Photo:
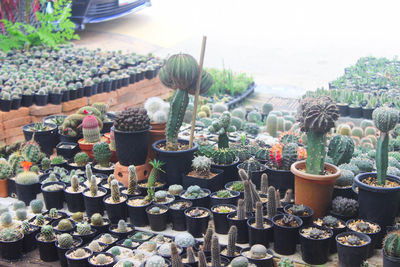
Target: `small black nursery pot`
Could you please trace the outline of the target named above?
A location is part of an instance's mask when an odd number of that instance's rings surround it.
[[[169,205],[169,212],[170,220],[172,223],[172,229],[176,231],[184,231],[187,229],[186,222],[185,214],[184,213],[186,209],[192,207],[192,202],[187,200],[175,200],[174,202]]]
[[[90,194],[90,189],[85,189],[82,194],[83,194],[85,207],[86,213],[87,213],[88,217],[90,217],[95,213],[99,213],[104,216],[104,208],[105,210],[103,199],[106,194],[106,189],[99,187],[98,190],[98,196],[92,197]]]
[[[300,205],[299,205],[289,204],[284,207],[284,212],[287,214],[289,214],[297,216],[301,218],[303,222],[303,226],[307,226],[312,224],[312,218],[314,214],[313,210],[311,208],[301,204],[302,208],[299,209],[301,210],[295,209],[295,208],[300,206]],[[293,209],[294,206],[294,210]]]
[[[55,245],[55,240],[51,241],[42,241],[39,239],[40,233],[37,233],[35,237],[37,244],[37,245],[39,249],[40,259],[45,262],[50,262],[57,261],[58,259],[57,249]]]
[[[326,216],[326,218],[330,218],[330,220],[333,220],[333,224],[324,224],[324,218],[319,218],[314,220],[313,225],[320,226],[331,229],[333,231],[333,235],[331,239],[330,252],[332,254],[336,253],[337,249],[335,237],[339,234],[345,231],[346,231],[346,227],[345,222],[339,219],[335,218],[331,216]]]
[[[249,262],[254,264],[258,267],[274,267],[274,263],[273,258],[274,255],[272,250],[267,250],[267,252],[264,258],[260,259],[256,259],[251,257],[251,248],[249,247],[247,248],[243,248],[241,251],[241,255],[245,257],[249,260]]]
[[[65,253],[65,257],[67,258],[68,267],[89,267],[89,264],[88,259],[93,253],[90,249],[86,248],[74,248],[69,250]],[[78,256],[76,252],[82,249],[84,250],[83,256]]]
[[[187,231],[195,237],[202,237],[202,236],[205,232],[208,226],[208,224],[211,212],[207,209],[202,207],[192,207],[185,210],[185,214],[186,220]]]
[[[83,212],[85,211],[85,207],[84,198],[82,193],[85,188],[86,190],[86,187],[82,184],[81,183],[78,192],[73,192],[71,188],[71,187],[64,188],[64,195],[68,210],[71,212]]]
[[[151,201],[146,201],[144,196],[136,196],[128,199],[127,204],[128,212],[131,224],[138,227],[143,227],[148,225],[149,224],[147,215],[146,210],[147,207],[151,205]]]
[[[25,234],[24,233],[23,244],[23,248],[22,252],[25,253],[27,253],[36,249],[37,247],[37,245],[35,237],[39,230],[39,227],[29,224],[30,229],[29,233]]]
[[[18,199],[24,201],[26,205],[29,205],[30,201],[36,199],[36,195],[38,194],[37,189],[39,185],[39,183],[38,183],[27,185],[15,183],[16,191],[16,192]]]
[[[44,184],[41,186],[41,190],[43,194],[45,205],[46,205],[46,209],[50,210],[51,208],[62,209],[63,207],[64,198],[64,194],[63,190],[65,189],[65,184],[61,182],[51,182]]]
[[[96,230],[97,230],[97,234],[102,235],[100,234],[107,233],[108,233],[109,225],[110,227],[111,223],[109,219],[107,218],[103,218],[103,224],[101,225],[94,225],[91,221],[91,227]]]
[[[179,196],[180,196],[181,199],[183,199],[191,201],[194,207],[200,207],[209,208],[210,206],[210,199],[209,197],[211,193],[210,189],[202,188],[200,189],[207,194],[203,197],[195,198],[187,198],[185,195],[185,194],[187,190],[181,192]]]
[[[66,258],[65,254],[69,249],[79,247],[82,243],[82,239],[78,237],[73,237],[73,246],[69,248],[64,248],[60,247],[58,241],[55,241],[55,245],[57,249],[57,251],[58,257],[60,261],[60,265],[63,267],[68,267],[67,259]]]
[[[242,244],[248,243],[249,241],[249,234],[247,226],[247,221],[251,214],[247,214],[247,215],[244,220],[239,220],[237,217],[237,212],[233,212],[229,214],[228,213],[227,217],[229,225],[229,229],[232,225],[235,225],[237,228],[237,243]]]
[[[225,190],[229,192],[230,196],[226,195],[228,196],[221,197],[221,192],[219,195],[218,193],[222,191],[213,192],[210,196],[210,200],[211,206],[223,204],[228,204],[237,205],[237,201],[240,195],[240,193],[236,191],[231,191]],[[226,193],[224,189],[223,191],[225,193]]]
[[[151,230],[154,231],[164,231],[166,228],[168,220],[168,207],[165,205],[153,205],[146,208],[146,211],[150,226]]]
[[[299,229],[301,249],[302,258],[306,263],[315,265],[319,265],[324,264],[328,261],[330,253],[330,239],[332,238],[333,234],[332,230],[323,227],[317,226],[307,226]]]
[[[219,234],[227,234],[229,229],[229,221],[228,223],[227,215],[231,213],[236,211],[236,206],[231,204],[220,204],[211,207],[211,211],[213,215],[213,219],[215,228],[215,232]]]
[[[114,224],[116,225],[111,225],[109,228],[109,232],[114,235],[118,237],[118,239],[124,239],[131,235],[132,235],[133,231],[134,233],[135,227],[133,225],[129,224],[127,224],[127,230],[126,232],[122,232],[118,231],[118,225]]]
[[[281,214],[277,214],[279,215],[274,216],[272,220],[274,224],[274,251],[282,255],[293,255],[296,251],[296,245],[298,238],[298,229],[302,226],[303,222],[299,217],[288,214],[287,215]]]
[[[107,253],[103,252],[104,253],[96,253],[89,257],[88,262],[90,267],[113,267],[117,263],[117,259],[111,253]],[[97,255],[100,255],[98,254],[102,254],[110,258],[110,262],[108,262],[105,264],[98,264],[95,260]]]
[[[255,224],[255,218],[253,217],[249,219],[248,218],[247,223],[249,235],[249,245],[251,246],[257,244],[261,244],[268,248],[270,242],[273,242],[273,225],[272,221],[266,218],[263,218],[264,222],[264,228],[257,228]]]
[[[366,234],[370,237],[371,241],[368,247],[368,258],[373,256],[374,250],[376,248],[380,248],[383,240],[383,235],[381,231],[381,227],[377,224],[371,221],[359,219],[355,220],[356,219],[353,219],[346,222],[346,226],[348,231],[352,231]]]
[[[22,233],[19,238],[17,240],[13,241],[0,241],[1,255],[2,259],[6,260],[11,261],[19,260],[22,256],[23,246],[23,240],[24,236]]]
[[[337,249],[340,267],[348,267],[361,266],[363,262],[367,259],[368,255],[368,247],[371,241],[370,237],[368,235],[356,232],[344,232],[336,236]],[[350,245],[347,241],[348,237],[352,236],[354,235],[361,240],[361,244]]]
[[[121,201],[118,203],[113,203],[111,200],[111,195],[105,196],[103,199],[104,205],[107,212],[108,218],[110,219],[111,223],[116,224],[121,219],[126,220],[127,218],[127,203],[126,205],[127,198],[126,196],[121,194],[120,199]]]
[[[218,169],[223,170],[223,181],[228,182],[236,181],[238,178],[237,166],[239,163],[239,158],[236,158],[236,159],[232,164],[228,165],[220,165],[212,164],[211,167],[215,169]]]

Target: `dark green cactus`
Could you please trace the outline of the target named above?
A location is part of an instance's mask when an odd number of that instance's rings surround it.
[[[388,233],[384,239],[383,244],[384,252],[388,255],[396,258],[400,258],[400,230],[398,230]]]
[[[231,123],[231,114],[227,111],[223,113],[222,114],[218,120],[213,122],[212,124],[209,128],[210,133],[218,134],[218,148],[221,149],[225,148],[229,148],[229,139],[227,133],[228,133],[228,129]]]
[[[28,162],[29,161],[35,163],[39,162],[40,148],[38,144],[34,141],[30,140],[32,141],[27,142],[27,143],[22,149],[22,153]]]
[[[218,149],[218,150],[214,152],[212,156],[213,162],[217,165],[231,165],[236,159],[235,153],[229,149]]]
[[[328,153],[327,155],[332,158],[334,165],[338,166],[339,165],[344,163],[348,163],[352,157],[354,150],[354,142],[349,136],[341,135],[335,135],[330,141],[328,148]]]
[[[349,170],[341,170],[341,176],[335,181],[335,185],[343,187],[350,186],[353,184],[354,176],[353,172]]]
[[[100,166],[107,168],[110,167],[110,161],[112,154],[108,143],[104,142],[98,142],[100,143],[96,143],[93,147],[93,152],[95,160],[100,164]]]
[[[256,153],[255,156],[256,159],[262,161],[268,161],[270,158],[270,149],[266,148],[259,148]]]
[[[298,145],[295,143],[288,143],[283,146],[282,153],[282,169],[286,170],[290,170],[290,166],[295,162],[298,160],[298,155],[297,153],[298,149]]]

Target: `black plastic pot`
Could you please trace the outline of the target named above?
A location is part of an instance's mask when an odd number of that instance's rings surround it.
[[[185,231],[187,228],[186,224],[185,213],[184,213],[186,209],[192,207],[192,202],[188,200],[177,200],[175,201],[169,205],[169,214],[170,220],[172,223],[172,229],[176,231]],[[173,203],[178,203],[180,202],[184,202],[189,204],[189,206],[183,209],[175,209],[171,208],[171,205],[175,204]]]
[[[339,111],[341,117],[349,116],[349,108],[348,104],[337,104]]]
[[[114,130],[116,149],[117,153],[117,157],[121,165],[127,166],[132,165],[143,165],[146,160],[148,150],[149,134],[150,126],[148,129],[140,131],[132,132],[128,132],[120,131],[116,129]]]
[[[203,191],[207,193],[207,195],[201,198],[191,199],[186,198],[183,196],[185,192],[185,190],[180,193],[179,196],[180,198],[184,200],[188,200],[192,202],[192,206],[195,207],[203,207],[208,209],[210,206],[210,197],[211,191],[205,188],[201,188]]]
[[[103,82],[99,82],[97,85],[97,94],[103,93],[104,89],[103,86]]]
[[[79,139],[83,138],[81,137],[83,136],[73,137],[66,135],[60,134],[59,137],[60,138],[60,142],[73,143],[77,143]]]
[[[25,107],[29,107],[33,104],[33,100],[34,96],[32,95],[22,95],[21,104],[21,106]]]
[[[10,111],[11,110],[12,100],[6,100],[0,99],[0,110],[6,112]]]
[[[229,192],[233,195],[231,197],[227,198],[217,198],[216,196],[218,192],[215,192],[210,195],[210,204],[211,206],[224,204],[228,204],[237,205],[237,200],[239,199],[240,193],[236,191],[231,191]]]
[[[331,238],[330,253],[333,254],[337,252],[337,249],[335,237],[339,234],[345,231],[346,231],[346,227],[341,227],[343,228],[328,228],[331,229],[333,232],[333,237]],[[340,220],[341,224],[345,226],[345,222],[342,220]],[[319,226],[314,222],[313,225],[315,226]]]
[[[114,173],[114,165],[110,165],[112,166],[108,168],[97,168],[96,165],[98,163],[94,163],[93,162],[92,167],[93,172],[98,173],[100,173],[106,175],[108,177],[109,175]]]
[[[146,212],[146,208],[152,203],[150,202],[142,206],[135,206],[129,205],[129,200],[134,199],[143,199],[146,197],[142,196],[134,196],[136,197],[131,197],[127,202],[127,207],[130,220],[131,224],[138,227],[143,227],[148,225],[149,223],[148,218]]]
[[[384,249],[382,250],[383,256],[383,267],[396,267],[400,266],[400,259],[399,257],[395,257],[389,256],[385,253]]]
[[[191,149],[179,151],[171,151],[163,150],[158,148],[159,145],[165,145],[166,140],[160,140],[151,145],[153,149],[157,155],[157,159],[165,163],[161,168],[165,171],[160,174],[160,180],[166,181],[167,185],[178,184],[182,184],[182,174],[188,173],[191,169],[192,160],[194,156],[194,152],[197,151],[198,147],[196,143],[193,143],[193,147]],[[190,141],[179,139],[180,143],[188,145]]]
[[[88,260],[89,264],[90,267],[111,267],[115,266],[116,262],[117,264],[117,260],[111,253],[107,253],[104,252],[100,253],[95,253],[91,256],[90,256]],[[95,257],[99,254],[103,254],[107,256],[112,257],[113,261],[111,263],[107,264],[100,265],[96,264],[92,264],[90,260],[91,260],[91,258]]]
[[[23,241],[23,247],[22,251],[23,253],[27,253],[36,249],[37,248],[37,244],[35,238],[35,237],[38,232],[40,228],[36,226],[32,225],[30,227],[34,230],[26,234],[24,234]]]
[[[374,108],[362,108],[362,115],[364,119],[372,120],[372,114],[374,110]]]
[[[257,189],[261,188],[260,187],[261,179],[261,175],[264,173],[266,173],[266,166],[264,165],[262,165],[262,170],[254,171],[252,171],[249,178],[251,178],[251,181],[255,184]],[[237,170],[244,168],[242,167],[244,163],[242,163],[237,166]]]
[[[1,256],[3,260],[14,261],[19,259],[22,257],[23,243],[23,235],[21,235],[21,236],[18,240],[14,241],[7,242],[5,241],[0,241],[1,255]]]
[[[70,100],[70,95],[72,91],[75,91],[73,90],[66,90],[62,92],[62,97],[61,101],[64,102],[66,102]],[[75,97],[76,99],[76,94]]]
[[[154,231],[164,231],[166,228],[168,220],[168,207],[165,205],[151,205],[146,208],[146,211],[151,230]],[[160,209],[166,209],[167,211],[163,213],[157,214],[153,214],[149,212],[150,208],[155,207],[160,207]]]
[[[362,108],[360,107],[353,107],[349,106],[349,116],[352,118],[361,118],[362,116]]]
[[[301,249],[302,260],[309,264],[315,265],[319,265],[324,264],[329,260],[330,250],[330,241],[334,233],[329,229],[323,227],[315,226],[314,227],[325,231],[329,231],[331,235],[327,238],[321,239],[312,239],[301,234],[302,229],[299,230]],[[301,228],[308,228],[308,226]]]
[[[109,232],[114,235],[118,237],[119,240],[124,239],[131,235],[135,231],[135,227],[133,225],[129,224],[126,225],[131,228],[131,230],[126,232],[122,232],[114,231],[117,229],[118,225],[111,225],[109,228]]]
[[[84,95],[84,88],[82,87],[80,88],[78,88],[77,91],[77,98],[82,98]]]
[[[92,87],[92,95],[98,94],[98,84],[93,84]]]
[[[70,212],[83,212],[85,211],[85,207],[84,198],[82,194],[82,192],[70,192],[65,189],[64,190],[64,194],[65,200],[67,204],[67,207]],[[80,185],[84,187],[84,185],[82,184]]]
[[[58,128],[57,125],[49,123],[44,123],[45,125],[50,127],[52,129],[45,131],[40,131],[34,132],[29,129],[34,126],[34,123],[31,123],[22,127],[23,133],[24,133],[25,141],[28,141],[32,139],[33,133],[35,133],[34,136],[34,141],[36,141],[39,145],[41,149],[41,151],[45,153],[49,156],[53,154],[53,150],[56,146],[58,141],[58,131],[57,133]]]
[[[144,179],[138,183],[138,188],[141,192],[142,197],[147,195],[147,179]],[[167,188],[167,186],[165,182],[158,180],[157,182],[161,183],[160,184],[159,186],[155,186],[154,188],[155,192],[161,190],[166,190]]]
[[[8,196],[15,198],[17,197],[16,189],[16,185],[15,180],[14,178],[8,178],[7,184]]]
[[[239,163],[239,158],[236,158],[235,162],[229,165],[219,165],[213,164],[210,166],[214,169],[219,169],[224,171],[223,174],[224,179],[223,180],[226,184],[226,182],[230,182],[238,180],[239,176],[238,178],[237,166]]]
[[[99,187],[97,191],[105,193],[104,194],[104,195],[93,197],[89,196],[84,193],[89,191],[89,189],[85,189],[83,192],[83,195],[86,213],[87,213],[88,217],[90,217],[95,213],[99,213],[104,216],[104,211],[105,207],[104,204],[103,199],[107,191],[103,188]]]
[[[20,108],[21,104],[21,98],[14,98],[13,100],[12,98],[11,109],[14,110],[18,110]]]
[[[357,200],[357,194],[353,191],[351,186],[347,187],[339,187],[335,186],[334,189],[332,197],[332,199],[334,199],[338,196],[342,196],[343,197]]]
[[[93,253],[90,249],[86,248],[81,248],[83,249],[90,254],[86,257],[79,259],[71,258],[70,255],[73,251],[77,249],[78,248],[74,248],[67,251],[65,254],[66,260],[67,258],[68,267],[89,267],[89,264],[88,259]]]
[[[102,127],[101,133],[108,133],[110,132],[113,125],[113,121],[106,121],[104,122],[103,123],[103,129]]]
[[[43,194],[45,205],[47,210],[50,210],[51,208],[62,209],[63,207],[64,197],[64,193],[63,191],[65,187],[65,184],[61,182],[50,182],[41,186],[41,190]],[[47,191],[43,188],[45,188],[48,186],[53,185],[56,184],[62,186],[62,188],[56,191]]]
[[[383,242],[383,235],[381,231],[381,229],[378,225],[379,229],[379,231],[375,233],[363,233],[370,237],[371,241],[368,247],[368,258],[372,257],[374,252],[374,249],[377,248],[381,248],[382,240]],[[354,220],[350,220],[346,222],[347,231],[352,232],[358,232],[351,229],[349,226]],[[372,221],[364,220],[362,220],[370,223],[374,223]]]
[[[61,104],[62,99],[63,95],[63,94],[60,93],[60,94],[49,93],[49,103],[57,105]]]
[[[293,216],[300,226],[296,227],[289,227],[281,226],[275,222],[280,219],[285,215],[281,214],[277,214],[279,215],[274,216],[272,220],[274,224],[274,251],[282,255],[293,255],[296,251],[296,245],[298,238],[298,229],[302,226],[303,222],[299,217],[287,214],[286,216]]]
[[[355,177],[353,187],[358,186],[359,219],[365,219],[379,224],[385,233],[386,226],[392,225],[399,209],[400,201],[400,186],[391,188],[376,187],[370,186],[362,182],[365,179],[369,177],[376,177],[376,173],[361,173]],[[387,175],[387,180],[394,181],[400,184],[400,178],[392,175]]]
[[[128,76],[127,78],[123,78],[121,82],[121,86],[124,87],[125,86],[129,86],[129,83],[130,81]]]
[[[236,210],[236,206],[231,204],[220,204],[218,205],[213,205],[210,209],[213,215],[213,219],[215,228],[215,232],[219,234],[227,234],[229,230],[229,223],[227,217],[227,215],[230,213],[221,213],[214,210],[216,207],[221,205],[229,207],[235,210],[231,212],[235,212]]]
[[[90,233],[85,235],[80,235],[76,232],[74,232],[72,233],[73,237],[80,238],[82,240],[82,244],[87,244],[91,242],[97,234],[98,234],[96,229],[92,228]]]
[[[117,89],[117,80],[112,80],[111,83],[111,90],[114,91]]]
[[[104,222],[103,225],[99,226],[93,225],[91,223],[91,226],[92,228],[97,230],[97,234],[101,235],[101,234],[105,233],[109,233],[108,232],[109,227],[111,224],[110,220],[106,218],[103,218]]]
[[[207,209],[202,207],[198,207],[192,206],[192,207],[185,210],[185,215],[187,230],[193,237],[197,238],[202,237],[206,230],[207,229],[210,216],[211,212]],[[191,210],[196,209],[196,208],[207,211],[208,215],[200,218],[192,217],[188,215]]]
[[[48,96],[47,94],[43,95],[35,94],[34,96],[35,104],[38,106],[43,106],[47,105],[48,101]]]
[[[271,256],[263,259],[254,259],[246,256],[246,252],[248,252],[251,248],[249,247],[247,248],[243,248],[241,251],[241,255],[245,257],[249,260],[249,262],[254,264],[258,267],[274,267],[273,255],[274,255],[272,250],[267,250],[267,253]]]
[[[58,241],[55,241],[55,245],[57,250],[58,257],[60,262],[60,265],[63,267],[68,267],[67,258],[66,260],[65,253],[71,248],[66,249],[59,246]],[[79,237],[73,237],[74,242],[76,242],[75,246],[71,247],[74,248],[78,247],[83,243],[81,238]]]
[[[368,252],[368,247],[370,243],[370,238],[366,235],[361,233],[353,232],[344,232],[336,236],[337,252],[338,252],[339,264],[340,267],[350,267],[361,266],[364,261],[367,260]],[[358,246],[351,246],[345,245],[339,242],[338,239],[343,236],[349,235],[351,234],[357,235],[362,240],[366,241],[366,244]]]
[[[37,192],[37,188],[39,184],[37,183],[29,185],[26,185],[15,183],[16,188],[16,192],[18,199],[24,201],[27,206],[29,205],[30,201],[33,201],[31,200],[36,199]]]
[[[106,82],[105,80],[103,83],[103,91],[106,92],[110,92],[111,90],[111,81]]]
[[[78,90],[76,89],[72,89],[74,90],[69,90],[69,100],[66,101],[75,100],[78,96]]]
[[[93,96],[92,95],[93,93],[92,86],[86,86],[83,88],[84,92],[84,96],[87,97]]]
[[[314,214],[313,210],[310,207],[306,206],[305,205],[306,211],[310,214],[307,216],[297,216],[301,218],[303,222],[303,226],[313,225],[312,224],[312,218]],[[295,215],[287,211],[295,204],[289,204],[285,206],[284,207],[284,212],[287,214]]]
[[[273,242],[273,225],[272,221],[266,218],[263,218],[264,222],[266,222],[271,226],[268,228],[257,228],[251,224],[255,224],[255,218],[253,217],[249,219],[248,218],[247,222],[249,237],[249,245],[251,246],[257,244],[261,244],[268,248],[270,242]]]
[[[44,241],[39,240],[38,238],[40,234],[39,232],[35,237],[39,251],[40,259],[45,262],[53,262],[58,260],[59,259],[58,256],[57,249],[55,245],[55,240],[50,242]]]
[[[211,169],[211,173],[217,174],[215,176],[209,179],[202,178],[191,176],[190,177],[189,172],[183,179],[183,184],[182,184],[184,188],[187,188],[192,185],[197,185],[201,187],[202,188],[206,188],[213,192],[217,191],[223,188],[224,177],[223,174],[223,170],[217,169]]]
[[[121,194],[121,198],[122,201],[119,203],[113,204],[115,203],[109,203],[105,200],[111,198],[111,195],[108,195],[103,198],[104,205],[107,213],[107,215],[110,220],[112,224],[116,224],[121,219],[126,220],[127,218],[127,206],[126,202],[128,197]],[[126,199],[122,200],[124,197]]]
[[[292,189],[294,192],[294,177],[293,173],[291,173],[290,169],[289,171],[283,170],[276,170],[272,169],[267,166],[265,172],[268,176],[268,183],[270,186],[274,186],[275,188],[280,190],[281,196],[283,196],[288,189]]]
[[[227,219],[229,224],[229,228],[228,229],[233,225],[235,225],[237,228],[237,243],[242,244],[248,243],[249,241],[249,234],[247,226],[247,221],[251,214],[248,214],[245,219],[241,220],[235,219],[234,217],[236,216],[236,212],[234,212],[227,215]]]
[[[55,229],[54,230],[60,233],[68,233],[72,234],[72,233],[74,230],[76,223],[76,222],[71,219],[67,218],[61,218],[59,219],[54,220],[51,222],[51,226]],[[70,221],[73,227],[71,229],[67,229],[63,230],[57,229],[57,227],[60,221],[64,219],[66,219]]]
[[[136,82],[138,82],[144,79],[144,72],[140,72],[136,73]]]
[[[352,216],[344,215],[336,213],[332,210],[331,211],[330,209],[329,214],[332,216],[344,221],[345,222],[347,222],[349,220],[354,219],[358,217],[358,212],[357,212],[353,215]]]
[[[79,153],[79,146],[77,143],[67,142],[61,142],[56,145],[57,155],[61,155],[62,156],[66,159],[73,159],[73,158],[78,151]]]

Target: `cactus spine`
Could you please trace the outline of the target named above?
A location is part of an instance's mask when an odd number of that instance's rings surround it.
[[[212,267],[220,267],[221,265],[220,250],[220,246],[218,238],[216,235],[213,235],[212,239],[211,252],[211,259]]]
[[[265,228],[263,226],[263,207],[261,202],[257,202],[256,204],[255,219],[255,227],[259,229]]]
[[[243,199],[239,199],[238,201],[237,212],[237,216],[238,220],[244,220],[246,217],[246,213],[244,200]]]
[[[134,165],[130,165],[128,168],[129,177],[129,181],[128,186],[127,193],[131,195],[134,195],[136,190],[137,184],[137,180],[136,169]]]
[[[90,179],[90,192],[92,197],[93,197],[97,196],[98,192],[98,188],[96,178],[97,177],[93,176]]]
[[[269,114],[266,121],[267,131],[272,137],[277,137],[277,131],[278,123],[277,116],[272,114]]]
[[[229,230],[228,233],[228,237],[227,252],[227,256],[230,257],[234,257],[235,255],[236,250],[237,232],[237,227],[234,225],[232,225]]]
[[[118,182],[117,180],[113,180],[111,183],[111,198],[114,203],[119,203],[120,201],[120,192]]]
[[[298,160],[298,153],[297,155],[298,145],[295,143],[284,144],[282,151],[282,168],[285,170],[290,170],[291,165]]]
[[[397,231],[390,232],[385,238],[383,242],[384,251],[387,255],[398,258],[400,257],[400,230],[395,230]]]
[[[188,247],[186,251],[187,257],[188,264],[189,263],[195,263],[196,261],[195,255],[192,247]]]
[[[345,163],[349,163],[349,162],[352,157],[354,150],[354,142],[350,137],[342,135],[335,135],[330,141],[328,148],[328,154],[327,154],[332,160],[334,164],[334,165],[338,166]]]
[[[78,178],[75,174],[71,179],[71,187],[73,192],[78,192],[79,188],[79,183]]]
[[[93,175],[92,170],[90,164],[86,164],[85,168],[85,172],[86,178],[89,182],[90,180],[91,179]]]
[[[244,190],[244,195],[245,207],[246,213],[249,213],[253,211],[253,209],[251,193],[249,181],[245,180],[244,182],[243,180]]]
[[[267,217],[270,219],[275,216],[277,211],[276,200],[276,191],[274,187],[272,186],[271,185],[268,189],[267,198],[268,199],[267,206]]]
[[[261,177],[260,188],[261,193],[263,194],[267,194],[268,186],[268,177],[266,173],[263,173]]]
[[[172,267],[183,267],[183,265],[182,260],[178,252],[178,250],[176,245],[173,241],[170,246],[171,250],[171,259]]]
[[[211,243],[212,237],[214,233],[214,228],[209,226],[206,231],[205,236],[204,234],[203,250],[206,251],[210,251],[211,249]]]
[[[207,267],[207,263],[205,254],[203,250],[200,250],[198,253],[198,257],[199,261],[198,266],[201,267]]]

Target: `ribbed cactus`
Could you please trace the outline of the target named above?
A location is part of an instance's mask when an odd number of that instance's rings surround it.
[[[89,224],[86,222],[82,223],[78,223],[76,226],[76,231],[77,231],[79,235],[89,235],[91,232],[91,228],[90,224]]]
[[[351,136],[355,136],[360,138],[360,140],[363,136],[363,129],[359,127],[354,127],[351,131]]]
[[[276,191],[274,187],[272,186],[271,185],[268,189],[267,198],[268,199],[267,206],[267,217],[270,219],[275,216],[277,212],[276,197]]]
[[[11,168],[7,161],[4,159],[0,158],[0,179],[6,179],[10,177],[12,173]]]
[[[228,237],[227,252],[227,256],[230,257],[234,257],[235,255],[236,250],[237,232],[237,227],[234,225],[232,225],[229,230],[228,233]]]
[[[268,175],[265,173],[263,173],[261,177],[260,186],[260,192],[263,194],[267,194],[268,186]]]
[[[58,230],[63,230],[61,231],[69,230],[73,228],[73,226],[72,222],[68,219],[62,219],[58,222],[57,229]]]
[[[73,243],[73,238],[70,234],[66,233],[64,233],[58,236],[58,243],[60,247],[61,248],[68,249],[72,247]]]
[[[328,97],[323,96],[318,98],[305,98],[301,101],[297,116],[297,120],[300,124],[301,130],[307,133],[307,147],[306,172],[312,174],[319,175],[323,173],[326,153],[326,135],[335,124],[335,122],[339,117],[338,109],[334,101]]]
[[[215,235],[214,234],[212,238],[211,251],[211,259],[212,267],[220,267],[221,265],[220,250],[220,246],[218,238],[219,237]]]
[[[93,175],[92,171],[91,166],[90,164],[86,164],[85,169],[85,175],[87,180],[90,181],[90,179],[91,179]]]
[[[43,215],[42,214],[38,214],[40,215],[37,215],[35,220],[36,224],[36,225],[41,226],[44,224],[45,220]]]
[[[118,221],[117,227],[117,231],[122,233],[124,232],[128,232],[128,227],[127,223],[123,220],[122,219]]]
[[[400,230],[398,230],[388,233],[384,239],[383,244],[384,252],[391,257],[400,258]]]
[[[25,171],[20,173],[16,176],[15,182],[18,184],[29,185],[31,185],[39,182],[39,177],[36,173],[29,171]]]
[[[388,165],[388,153],[389,137],[390,139],[389,132],[394,129],[399,119],[399,114],[397,110],[392,108],[385,107],[381,107],[374,110],[372,115],[374,123],[376,127],[380,132],[380,134],[376,148],[376,158],[375,156],[377,171],[377,177],[379,185],[384,185],[386,182],[386,177]]]
[[[229,146],[229,139],[227,133],[228,133],[228,129],[231,123],[231,116],[229,112],[225,110],[216,122],[215,120],[209,128],[210,133],[218,134],[218,147],[219,149],[228,148]]]
[[[115,181],[115,177],[114,174],[110,174],[107,179],[107,184],[110,189],[111,187],[111,183],[114,179]]]
[[[120,189],[118,183],[118,181],[117,180],[113,180],[111,183],[111,196],[112,202],[117,203],[121,202],[120,201]]]
[[[212,155],[213,162],[217,165],[229,165],[233,163],[236,159],[236,155],[235,154],[232,150],[228,149],[217,149]]]
[[[182,260],[179,254],[178,249],[175,243],[173,241],[170,246],[171,252],[171,261],[172,267],[183,267],[183,265]]]
[[[298,155],[297,153],[298,149],[298,145],[295,143],[284,144],[282,151],[282,169],[286,170],[290,170],[291,165],[298,160]]]
[[[249,213],[253,211],[252,197],[251,193],[250,184],[248,180],[244,180],[246,181],[243,181],[244,189],[244,197],[245,207],[246,213]]]
[[[41,234],[46,241],[50,241],[54,240],[56,236],[55,235],[53,229],[50,225],[44,225],[41,229]]]
[[[92,176],[90,179],[90,185],[89,189],[92,197],[98,196],[97,195],[98,193],[98,189],[97,180],[95,176]]]
[[[136,168],[134,165],[130,165],[128,168],[129,177],[128,178],[128,184],[127,193],[131,195],[134,195],[137,188],[137,179]]]
[[[92,225],[99,226],[103,225],[104,224],[104,220],[100,213],[96,213],[92,215],[90,219]]]
[[[350,137],[342,135],[336,135],[331,139],[328,147],[328,151],[327,155],[331,158],[334,164],[334,165],[338,166],[344,163],[348,163],[352,157],[354,150],[354,142]]]
[[[107,111],[107,104],[106,104],[102,102],[95,102],[97,103],[93,103],[91,106],[99,110],[100,114],[100,118],[104,121]]]
[[[243,182],[243,186],[244,184],[244,182],[247,181],[249,185],[250,197],[247,197],[247,200],[250,200],[252,208],[251,212],[255,206],[255,205],[257,201],[261,201],[261,200],[260,196],[253,183],[249,178],[245,170],[243,169],[239,169],[239,175]],[[247,201],[246,204],[246,209],[249,209],[250,205]]]
[[[108,143],[104,142],[98,142],[100,143],[96,143],[93,147],[93,152],[95,160],[97,161],[99,165],[106,168],[110,167],[110,161],[112,154],[110,149]]]
[[[13,174],[17,174],[20,169],[21,171],[21,162],[25,161],[25,159],[23,155],[18,151],[16,151],[11,154],[8,159],[8,162],[11,168],[11,170]]]
[[[260,229],[264,228],[263,223],[263,206],[261,202],[257,202],[256,204],[255,217],[255,227],[259,229]]]
[[[277,119],[278,119],[276,115],[272,114],[269,114],[266,121],[266,129],[269,135],[271,135],[273,137],[277,137],[277,130],[278,124]]]
[[[100,141],[100,130],[98,122],[95,116],[91,115],[89,115],[84,118],[82,122],[82,129],[83,135],[85,142],[90,143],[95,143]]]
[[[79,188],[79,182],[78,177],[79,176],[76,175],[72,176],[71,181],[71,187],[73,192],[78,192]]]
[[[239,199],[238,201],[237,210],[237,216],[238,220],[244,220],[246,217],[246,213],[244,200],[243,199]]]
[[[211,249],[211,240],[214,233],[214,228],[209,226],[206,231],[205,236],[204,234],[203,249],[205,251],[210,251]]]
[[[280,197],[280,193],[279,189],[276,189],[275,193],[275,197],[276,207],[278,208],[282,208],[282,205]]]
[[[51,208],[49,212],[49,217],[54,219],[58,217],[58,210],[55,208]]]
[[[33,163],[37,163],[39,161],[40,149],[39,145],[34,141],[28,141],[22,149],[22,151],[21,151],[25,158],[27,160]]]
[[[201,249],[198,253],[198,262],[199,260],[198,265],[200,267],[208,267],[206,257],[204,251]]]
[[[29,232],[30,234],[30,225],[28,221],[23,221],[21,224],[21,228],[24,235],[28,234]]]
[[[41,160],[41,168],[42,170],[46,170],[50,168],[51,168],[51,160],[49,158],[45,157]]]
[[[81,152],[77,153],[74,157],[74,162],[75,162],[77,166],[84,166],[88,163],[89,159],[89,156],[84,152]]]
[[[262,161],[268,161],[270,157],[270,150],[267,148],[259,148],[256,153],[255,156],[256,159]]]
[[[192,166],[197,176],[202,177],[209,177],[210,173],[211,165],[211,159],[207,158],[209,157],[201,156],[197,156],[199,157],[195,157],[192,161]]]

